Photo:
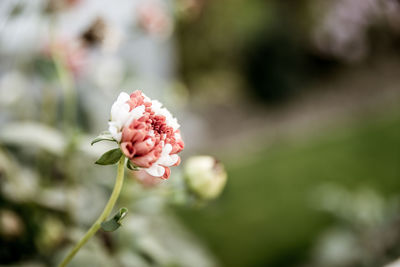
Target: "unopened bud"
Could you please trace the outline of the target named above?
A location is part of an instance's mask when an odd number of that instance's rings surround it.
[[[20,236],[24,231],[24,225],[22,220],[14,211],[10,210],[0,210],[0,234],[5,236],[6,237],[13,237]]]
[[[204,199],[212,199],[217,197],[222,191],[226,183],[227,179],[227,174],[222,163],[221,163],[214,158],[210,156],[196,156],[189,158],[186,162],[184,170],[186,180],[189,188],[196,194],[200,197]]]

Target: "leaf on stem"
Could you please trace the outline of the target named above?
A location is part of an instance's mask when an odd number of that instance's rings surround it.
[[[92,145],[98,142],[103,141],[110,141],[117,142],[112,136],[110,132],[106,131],[107,132],[103,132],[93,140],[92,139],[91,145]]]
[[[127,215],[128,211],[128,209],[126,208],[121,208],[113,217],[113,218],[107,221],[105,221],[101,223],[101,227],[104,231],[111,232],[116,230],[122,225],[121,222],[123,218]]]
[[[118,148],[110,150],[102,155],[95,163],[101,165],[110,165],[115,164],[118,162],[122,155],[122,150],[121,152],[120,148]]]

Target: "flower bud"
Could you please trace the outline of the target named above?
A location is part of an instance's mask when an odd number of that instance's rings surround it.
[[[214,158],[210,156],[195,156],[187,159],[184,169],[184,175],[187,182],[188,188],[200,197],[204,199],[211,199],[216,198],[220,194],[224,187],[226,183],[227,179],[227,174],[222,163],[221,163]]]
[[[25,230],[25,227],[21,218],[14,211],[10,210],[0,210],[0,235],[2,235],[7,238],[15,237],[19,236],[23,234]]]

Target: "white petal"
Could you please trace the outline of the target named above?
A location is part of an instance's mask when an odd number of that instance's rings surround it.
[[[162,162],[159,163],[165,166],[169,167],[175,164],[178,160],[178,156],[174,154],[175,155],[165,155],[163,158]]]
[[[163,149],[162,154],[167,155],[169,155],[171,153],[172,149],[172,145],[170,144],[166,144]]]
[[[172,166],[178,162],[179,158],[180,157],[176,154],[172,154],[174,155],[170,155],[171,164],[168,166]]]
[[[160,108],[161,110],[162,105],[158,100],[153,100],[151,101],[152,105],[151,107],[158,115]]]
[[[122,137],[122,132],[118,132],[115,136],[112,137],[119,143],[121,141]]]
[[[145,111],[145,107],[146,106],[142,105],[131,110],[128,114],[127,118],[122,125],[127,126],[131,124],[133,120],[138,119],[143,116],[143,115]]]
[[[163,148],[160,158],[153,164],[157,165],[158,164],[169,167],[175,164],[178,160],[178,156],[174,154],[175,155],[170,155],[170,154],[172,150],[172,145],[170,144],[166,144]]]
[[[165,171],[165,168],[159,165],[155,164],[154,164],[149,168],[145,168],[144,170],[149,174],[156,177],[160,177],[164,175]]]
[[[109,129],[108,127],[110,134],[111,132],[112,137],[119,142],[120,142],[122,135],[122,133],[120,131],[118,126],[113,122],[109,122]]]
[[[118,97],[117,100],[117,102],[124,103],[130,99],[129,93],[128,95],[126,92],[121,92]]]

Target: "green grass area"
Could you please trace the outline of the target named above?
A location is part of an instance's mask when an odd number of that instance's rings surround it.
[[[178,212],[187,224],[211,249],[221,261],[223,266],[292,266],[308,256],[309,247],[319,232],[331,222],[331,217],[313,208],[311,197],[318,186],[327,183],[335,183],[350,189],[361,187],[370,187],[385,195],[400,193],[400,111],[396,110],[363,117],[353,123],[329,128],[315,135],[295,141],[283,139],[253,155],[242,155],[252,159],[241,162],[226,162],[229,174],[229,179],[227,187],[221,198],[200,210],[179,209]]]

